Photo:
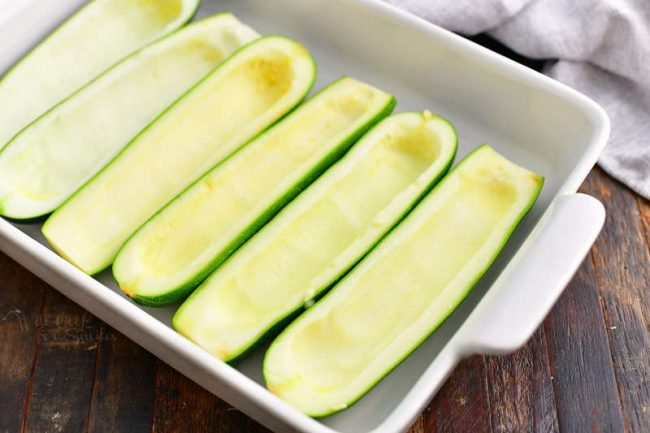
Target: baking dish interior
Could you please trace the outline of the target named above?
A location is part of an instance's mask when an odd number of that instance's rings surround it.
[[[459,133],[459,154],[457,160],[482,143],[488,143],[508,158],[545,176],[546,182],[539,200],[520,226],[496,262],[467,299],[422,346],[356,405],[337,415],[321,420],[326,425],[343,432],[365,432],[377,427],[394,410],[463,323],[558,195],[575,191],[595,162],[600,150],[604,126],[598,110],[585,98],[466,41],[393,11],[377,0],[204,0],[197,18],[221,11],[230,11],[262,33],[286,35],[299,40],[312,51],[320,68],[315,91],[342,75],[350,75],[393,93],[399,102],[396,111],[428,109],[451,120]],[[261,384],[261,362],[265,347],[261,348],[235,367],[242,373]],[[147,309],[148,312],[168,326],[175,308]],[[14,225],[40,243],[46,244],[40,233],[40,225]],[[110,274],[104,273],[97,278],[110,289],[121,294]],[[33,41],[24,40],[23,53]]]

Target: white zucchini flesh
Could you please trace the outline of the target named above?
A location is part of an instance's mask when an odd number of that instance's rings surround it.
[[[122,248],[113,265],[113,272],[122,290],[138,302],[150,305],[163,305],[180,301],[236,249],[309,183],[344,153],[366,130],[391,112],[395,99],[387,93],[350,78],[344,78],[334,83],[232,157],[209,172],[142,227]]]
[[[315,76],[315,65],[308,51],[298,43],[282,37],[265,37],[253,42],[238,51],[183,96],[142,132],[106,167],[94,178],[77,192],[47,220],[43,227],[43,234],[57,252],[87,273],[94,274],[109,266],[120,248],[132,234],[156,212],[207,171],[270,126],[301,102],[313,84]]]
[[[118,61],[151,42],[177,29],[191,19],[199,5],[199,0],[93,0],[64,23],[47,38],[33,49],[8,72],[0,82],[0,149],[23,128]]]
[[[193,24],[137,52],[115,66],[41,117],[16,136],[0,154],[0,215],[14,219],[33,219],[50,213],[100,170],[140,131],[168,106],[233,52],[258,37],[257,33],[229,14],[222,14]]]
[[[401,113],[384,120],[369,132],[347,155],[300,195],[202,284],[179,309],[173,320],[174,328],[220,359],[230,361],[239,357],[290,316],[312,302],[366,254],[413,206],[444,174],[452,163],[457,148],[457,138],[453,127],[443,119],[426,112],[422,113]]]
[[[364,394],[409,354],[453,311],[491,264],[519,222],[534,203],[543,184],[543,178],[509,161],[485,145],[476,150],[455,168],[382,243],[330,291],[328,295],[289,326],[272,344],[265,357],[264,376],[270,390],[300,410],[312,416],[324,416],[346,408]]]

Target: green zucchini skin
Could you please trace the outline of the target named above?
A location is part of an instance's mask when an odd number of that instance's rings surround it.
[[[525,204],[514,218],[504,235],[489,256],[484,266],[476,272],[463,291],[457,294],[449,308],[433,322],[429,324],[427,331],[422,333],[417,341],[401,354],[399,358],[392,364],[387,366],[385,370],[363,389],[359,389],[354,397],[336,406],[315,412],[304,412],[314,418],[322,418],[332,415],[353,405],[396,368],[432,334],[460,304],[468,295],[494,262],[509,239],[536,201],[544,185],[544,177],[534,174],[536,186]],[[335,296],[339,287],[344,285],[347,279],[354,278],[355,273],[362,275],[364,271],[372,266],[373,254],[369,254],[362,263],[368,262],[367,268],[355,268],[344,278],[315,305],[313,310],[308,310],[288,326],[284,330],[273,342],[266,353],[263,365],[263,374],[266,384],[271,390],[274,386],[274,380],[270,372],[273,352],[279,348],[283,337],[291,335],[291,331],[300,327],[310,314],[315,314],[318,307]],[[470,160],[474,156],[491,148],[487,145],[483,145],[473,151],[456,167],[447,176],[402,222],[398,228],[394,229],[381,243],[389,243],[393,237],[396,241],[402,230],[412,235],[406,228],[411,220],[415,220],[418,216],[418,210],[425,207],[427,203],[434,198],[438,189],[442,189],[444,185],[456,171],[462,168],[465,162]],[[380,248],[381,244],[374,249]],[[377,255],[381,254],[377,250]]]
[[[230,363],[235,363],[244,357],[260,344],[273,336],[294,318],[304,311],[306,306],[316,301],[341,279],[393,229],[447,172],[453,161],[457,148],[457,135],[452,125],[441,117],[418,113],[402,113],[385,120],[370,131],[363,139],[374,145],[398,130],[400,115],[411,122],[415,116],[420,123],[424,119],[436,120],[437,128],[445,128],[447,136],[453,136],[453,141],[445,141],[441,138],[440,155],[419,178],[398,194],[400,207],[389,206],[383,209],[392,209],[390,213],[380,219],[382,226],[380,231],[372,235],[370,244],[364,244],[363,249],[356,248],[353,255],[347,254],[345,265],[340,264],[336,265],[336,274],[328,277],[327,282],[310,293],[310,297],[292,306],[278,307],[277,314],[271,323],[264,329],[256,330],[258,334],[226,355],[218,354],[219,358]],[[174,316],[172,324],[177,331],[195,341],[190,330],[189,332],[182,322],[190,322],[192,313],[188,311],[192,303],[202,303],[199,297],[203,291],[210,291],[211,276],[188,299],[180,308]],[[289,230],[290,225],[280,222],[284,215],[291,218],[292,209],[300,207],[299,200],[309,196],[312,189],[319,186],[315,184],[306,190],[277,217],[278,223],[283,227],[282,232]],[[257,245],[254,238],[229,260],[237,260],[238,254],[247,255],[250,251],[253,256]],[[329,171],[316,182],[325,186],[342,178],[335,176],[328,178]],[[277,220],[273,220],[269,225],[263,228],[257,236],[262,236],[271,229]],[[245,268],[235,268],[231,270],[226,269],[227,275],[244,272]],[[348,155],[352,162],[365,157],[364,153],[357,155]],[[263,243],[259,247],[268,253],[268,246]],[[352,153],[361,145],[357,143]],[[219,274],[220,270],[217,270],[213,277]],[[329,170],[336,170],[336,165]],[[309,206],[317,205],[317,201]],[[343,164],[345,159],[337,164]],[[298,230],[294,226],[291,230]],[[397,200],[395,195],[392,200]]]
[[[292,200],[333,164],[337,161],[372,127],[392,112],[396,104],[395,98],[390,96],[383,107],[378,111],[365,123],[339,143],[291,187],[287,190],[221,251],[217,254],[205,268],[183,284],[173,288],[160,295],[154,296],[144,296],[137,293],[129,293],[130,298],[140,305],[152,307],[161,307],[176,304],[182,301],[240,247]],[[314,100],[349,77],[342,77],[321,90],[312,99]],[[291,121],[294,116],[299,114],[300,107],[283,118],[280,122],[276,123],[276,127],[280,127],[283,123]],[[121,284],[121,279],[114,264],[113,269],[114,278]],[[204,178],[200,178],[183,192],[189,191]],[[121,252],[128,245],[127,241],[118,254],[118,261]],[[136,236],[137,232],[132,235],[131,240]],[[212,170],[203,177],[208,177]],[[167,206],[173,205],[172,200]],[[161,209],[157,215],[165,210]],[[154,220],[155,216],[149,220]]]
[[[397,103],[394,97],[378,115],[361,130],[341,143],[340,147],[334,150],[322,161],[315,167],[313,172],[308,174],[281,197],[262,214],[212,261],[208,267],[185,284],[177,287],[165,295],[150,297],[135,295],[130,298],[142,306],[155,307],[163,307],[176,304],[184,300],[212,273],[222,264],[240,247],[276,215],[281,209],[321,175],[327,168],[333,164],[371,127],[377,122],[391,113]]]
[[[179,80],[176,73],[176,93],[165,101],[151,106],[148,120],[153,120],[160,110],[174,103],[178,96],[183,93],[212,69],[227,58],[230,41],[222,43],[213,39],[222,32],[239,31],[236,39],[240,46],[258,37],[257,33],[239,21],[231,13],[220,13],[192,24],[179,31],[171,33],[130,55],[110,68],[34,121],[8,143],[6,147],[0,150],[0,167],[7,167],[6,158],[12,159],[7,154],[13,150],[15,146],[22,147],[23,154],[28,148],[33,152],[48,153],[52,148],[38,148],[39,140],[33,138],[21,141],[24,134],[36,134],[40,137],[52,136],[52,129],[56,130],[59,123],[52,119],[63,118],[60,122],[75,122],[69,112],[75,110],[75,103],[79,100],[81,105],[97,105],[96,99],[105,97],[111,86],[120,86],[135,78],[144,71],[142,64],[160,68],[170,77],[176,72],[161,67],[158,63],[165,61],[170,65],[170,52],[178,51],[181,45],[196,41],[204,43],[212,49],[223,52],[223,58],[196,67],[195,77],[184,77]],[[9,212],[3,191],[11,195],[13,193],[11,181],[5,183],[5,178],[0,168],[0,215],[11,221],[24,224],[42,222],[56,209],[55,205],[41,207],[39,211],[17,213],[15,205]],[[126,141],[113,139],[110,151],[118,150],[150,122],[143,119],[140,126],[131,130]],[[62,202],[87,182],[82,181],[58,195]],[[43,166],[29,186],[44,184],[42,174],[46,177],[47,170]],[[100,136],[97,141],[89,140],[83,143],[92,148],[106,146],[107,142]],[[184,59],[191,59],[196,62],[197,54],[191,57],[190,51],[186,51]],[[110,122],[118,125],[122,119],[111,117]],[[89,178],[92,179],[95,171],[88,170]],[[150,100],[154,92],[149,92],[146,99]],[[109,118],[108,114],[103,110],[103,119]],[[88,92],[95,97],[88,99]],[[38,192],[42,194],[45,190],[41,188]],[[145,117],[143,113],[138,113],[141,118]],[[61,170],[55,165],[53,170]],[[107,150],[106,156],[110,155]]]
[[[446,163],[444,167],[436,177],[432,178],[428,185],[410,205],[404,209],[404,210],[382,236],[378,238],[374,244],[363,255],[359,255],[354,262],[344,269],[328,284],[321,286],[307,303],[302,303],[296,306],[276,323],[265,330],[258,340],[253,341],[238,354],[226,362],[234,364],[240,361],[260,346],[269,341],[274,339],[290,324],[311,307],[306,304],[312,305],[318,302],[365,258],[369,254],[403,221],[418,204],[448,173],[453,163],[456,151],[454,150],[453,155]],[[451,128],[455,129],[453,125],[447,120],[439,116],[438,117],[448,123]],[[457,141],[453,148],[457,149],[458,143]]]
[[[75,263],[50,235],[49,231],[57,218],[82,194],[112,168],[115,163],[129,151],[139,140],[153,129],[157,124],[177,107],[208,83],[221,71],[228,68],[244,56],[247,50],[253,50],[258,45],[266,44],[276,41],[280,43],[289,43],[300,47],[305,53],[305,57],[301,59],[310,65],[311,71],[309,78],[304,84],[304,88],[299,97],[297,97],[270,122],[222,159],[212,166],[213,169],[227,159],[237,150],[245,146],[295,109],[308,94],[316,79],[317,67],[316,62],[306,49],[291,39],[281,36],[264,36],[241,47],[177,99],[175,103],[168,107],[163,111],[129,143],[104,167],[82,187],[78,190],[50,215],[44,224],[41,231],[55,251],[89,275],[93,276],[102,272],[110,267],[115,256],[111,260],[93,268],[85,268]],[[144,221],[141,226],[145,224],[159,214],[164,205]],[[165,204],[181,196],[182,191],[169,198]],[[126,243],[132,237],[133,233],[120,244]]]
[[[68,26],[73,24],[91,13],[94,8],[98,7],[98,3],[108,3],[115,0],[92,0],[85,4],[69,17],[14,64],[4,75],[0,75],[0,95],[2,91],[2,87],[6,85],[6,81],[15,75],[22,73],[23,67],[34,58],[46,54],[50,44],[57,39]],[[45,106],[38,110],[33,110],[33,115],[23,121],[21,126],[13,129],[8,133],[0,133],[0,150],[4,148],[12,139],[30,126],[35,120],[48,113],[51,109],[75,94],[87,84],[92,82],[104,72],[100,70],[95,74],[84,81],[79,81],[76,86],[69,93],[60,95],[52,101],[51,106]],[[149,43],[172,33],[192,20],[198,11],[200,0],[183,0],[184,4],[190,5],[189,9],[174,22],[174,26],[164,29],[156,36],[141,44],[133,47],[128,51],[124,52],[121,57],[116,57],[115,62],[121,61],[125,57],[134,53]],[[39,218],[28,218],[17,221],[26,222],[39,221]],[[107,64],[103,71],[113,68],[111,64]],[[103,49],[99,45],[96,49]]]
[[[4,210],[0,204],[0,218],[16,224],[41,224],[45,222],[51,213],[46,214],[33,217],[29,218],[17,218],[5,215]]]

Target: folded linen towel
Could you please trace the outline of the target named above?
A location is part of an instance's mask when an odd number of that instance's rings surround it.
[[[543,59],[559,59],[548,63],[544,73],[581,91],[602,105],[608,113],[612,122],[612,136],[598,163],[610,174],[644,197],[650,200],[650,1],[646,0],[384,0],[450,30],[469,35],[485,32],[515,51],[527,57]]]

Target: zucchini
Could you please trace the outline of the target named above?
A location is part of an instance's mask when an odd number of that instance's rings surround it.
[[[190,20],[198,7],[199,0],[94,0],[80,10],[31,51],[10,70],[0,82],[0,150],[15,135],[31,122],[122,58],[164,35],[174,31]]]
[[[280,37],[265,37],[245,46],[209,74],[148,126],[107,166],[50,216],[43,227],[43,233],[55,250],[86,273],[95,274],[109,266],[120,248],[134,232],[156,212],[208,170],[225,159],[299,104],[313,85],[316,71],[312,57],[306,49],[294,41]]]
[[[209,172],[136,232],[120,251],[113,266],[113,273],[122,290],[129,296],[141,304],[155,306],[167,305],[182,300],[208,275],[288,202],[342,155],[364,132],[392,111],[395,104],[394,98],[382,91],[350,78],[344,78],[333,84],[232,157]]]
[[[534,203],[543,185],[543,177],[512,163],[485,145],[476,150],[455,168],[386,239],[318,303],[295,321],[274,341],[266,354],[263,367],[265,380],[270,390],[303,412],[316,417],[325,416],[346,408],[361,397],[416,348],[460,303],[492,263],[520,221]]]
[[[397,114],[383,121],[368,133],[347,155],[320,178],[238,251],[199,287],[180,308],[172,320],[175,329],[220,359],[231,362],[245,355],[247,351],[324,292],[366,254],[448,170],[456,152],[457,140],[453,127],[446,121],[427,112]]]
[[[257,37],[256,33],[229,14],[223,14],[193,24],[132,55],[41,117],[16,136],[0,154],[0,215],[16,220],[30,220],[49,214],[102,168],[142,129],[184,92],[234,51]]]

